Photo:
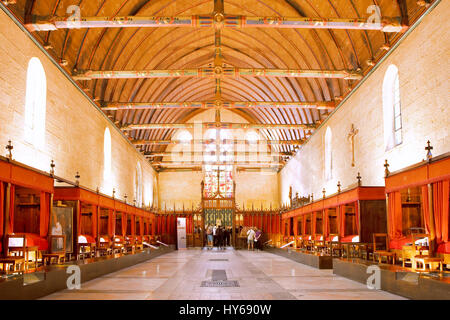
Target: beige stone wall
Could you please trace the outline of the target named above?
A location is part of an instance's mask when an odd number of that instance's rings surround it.
[[[448,77],[450,49],[450,38],[448,32],[442,32],[449,27],[448,16],[450,5],[449,1],[442,1],[394,51],[345,103],[334,113],[300,150],[297,155],[280,173],[280,196],[283,203],[288,203],[289,186],[293,186],[293,193],[297,192],[301,195],[314,194],[315,198],[322,196],[322,187],[326,188],[327,194],[337,192],[336,184],[339,180],[344,188],[356,182],[357,172],[361,173],[363,185],[384,185],[384,159],[388,160],[391,172],[421,161],[426,155],[425,147],[428,139],[432,142],[434,155],[439,155],[450,151],[450,139],[449,135],[450,121],[448,104],[450,88]],[[402,144],[385,153],[384,141],[382,87],[385,73],[390,64],[395,64],[399,71],[403,136]],[[333,179],[326,181],[324,175],[324,137],[327,126],[332,129]],[[351,149],[347,136],[353,123],[359,131],[355,139],[355,148],[356,166],[351,168]]]
[[[174,208],[181,209],[183,205],[187,208],[195,207],[201,202],[201,183],[203,176],[203,172],[161,172],[158,174],[159,182],[159,189],[160,207]],[[278,178],[276,173],[262,172],[235,172],[234,176],[236,184],[236,200],[240,207],[244,204],[247,208],[251,206],[269,208],[271,204],[275,207],[279,206],[278,191]],[[187,122],[191,123],[208,122],[213,122],[215,118],[215,114],[214,110],[209,110],[193,117]],[[221,116],[222,122],[249,123],[244,118],[228,110],[223,110]],[[241,140],[246,138],[246,131],[234,130],[230,132],[230,139],[237,139]],[[167,148],[167,152],[176,151],[190,151],[190,147],[184,147],[179,145]],[[195,131],[195,130],[188,130],[195,139],[200,139],[207,133],[201,130]],[[179,130],[173,137],[178,138]],[[165,160],[172,159],[167,156]],[[242,149],[236,151],[246,151]]]
[[[73,181],[77,170],[81,176],[80,183],[95,190],[98,186],[102,192],[112,195],[112,188],[116,188],[116,197],[121,198],[126,194],[131,202],[134,197],[136,170],[137,162],[141,163],[143,179],[143,199],[146,206],[153,202],[153,190],[155,182],[155,172],[145,160],[110,123],[64,75],[16,24],[0,10],[0,74],[0,139],[1,153],[5,155],[4,148],[10,138],[14,146],[13,155],[15,160],[45,171],[49,171],[51,158],[56,162],[55,171],[57,175]],[[45,70],[47,81],[46,128],[44,148],[39,149],[26,141],[24,134],[26,83],[28,62],[33,57],[37,57],[41,62]],[[103,178],[103,136],[106,128],[110,129],[112,140],[112,167],[111,182],[106,182]]]

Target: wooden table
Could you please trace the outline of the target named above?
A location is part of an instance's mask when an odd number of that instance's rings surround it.
[[[357,252],[356,258],[362,258],[361,253],[361,249],[365,249],[367,253],[367,260],[369,257],[369,250],[373,245],[372,243],[354,242],[343,242],[345,243],[341,243],[341,244],[343,248],[346,253],[346,258],[354,257],[356,257],[350,254],[350,251]]]
[[[0,264],[4,265],[3,266],[3,272],[6,274],[10,273],[9,272],[9,268],[5,268],[8,264],[12,264],[13,266],[13,272],[17,271],[16,270],[16,265],[20,265],[20,269],[18,271],[23,273],[24,270],[25,260],[23,256],[10,256],[8,257],[0,258]]]
[[[34,262],[35,264],[35,268],[37,268],[37,262],[39,251],[39,247],[37,246],[27,246],[25,247],[19,247],[21,248],[15,247],[9,247],[8,250],[11,253],[22,252],[23,250],[24,254],[25,266],[25,270],[28,270],[29,255],[31,251],[35,253],[35,258]],[[13,257],[15,256],[10,256]]]

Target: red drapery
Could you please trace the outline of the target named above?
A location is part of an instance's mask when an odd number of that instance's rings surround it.
[[[323,230],[324,240],[329,234],[329,209],[325,209],[323,212]]]
[[[49,225],[50,213],[49,203],[50,201],[50,195],[47,193],[42,191],[40,194],[40,236],[45,238],[48,234]]]
[[[3,231],[4,215],[4,186],[3,182],[0,181],[0,237],[4,236],[3,235]],[[1,251],[2,245],[0,241],[0,253]]]
[[[127,217],[126,213],[122,213],[122,236],[125,237],[127,232]]]
[[[97,237],[97,233],[98,215],[98,206],[92,205],[92,217],[91,215],[92,223],[91,222],[92,230],[92,235],[95,240]]]
[[[114,210],[110,209],[108,211],[108,235],[111,236],[115,234],[115,217]]]
[[[78,237],[81,233],[81,202],[79,201],[77,201],[77,232],[76,230],[77,236],[77,240],[78,238]]]
[[[14,185],[11,185],[10,190],[10,198],[9,217],[9,223],[8,227],[7,234],[15,232],[14,231],[14,213],[15,187]]]
[[[429,202],[428,191],[428,187],[427,185],[423,185],[421,188],[422,200],[422,207],[424,215],[424,218],[425,230],[427,234],[430,234],[430,221],[431,215],[430,217]]]
[[[440,181],[433,184],[433,205],[434,217],[436,236],[436,242],[439,244],[443,242],[448,242],[449,238],[449,190],[450,180]]]
[[[139,232],[142,237],[144,234],[144,227],[143,218],[141,217],[139,217],[139,225],[140,229]]]
[[[338,209],[339,229],[338,229],[340,237],[344,237],[345,235],[345,205],[342,205],[338,207]]]
[[[131,215],[131,221],[130,219],[131,227],[131,235],[136,236],[136,217],[135,215]]]
[[[402,237],[402,213],[401,196],[400,192],[396,191],[398,192],[393,192],[388,194],[389,199],[388,200],[388,214],[389,232],[389,236],[391,240],[397,238]]]
[[[316,233],[316,213],[315,211],[312,215],[312,234],[315,235]]]

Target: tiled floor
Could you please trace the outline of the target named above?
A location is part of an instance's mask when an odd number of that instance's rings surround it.
[[[42,299],[218,299],[222,300],[235,299],[345,299],[403,299],[403,298],[383,291],[371,290],[362,284],[334,275],[331,270],[319,270],[270,253],[260,252],[237,251],[230,249],[223,251],[212,251],[196,249],[181,251],[176,251],[120,271],[106,275],[82,284],[80,290],[64,290],[50,295]],[[213,270],[225,270],[227,280],[237,280],[240,287],[201,287],[202,281],[212,281]],[[214,271],[214,275],[223,280],[223,272]]]

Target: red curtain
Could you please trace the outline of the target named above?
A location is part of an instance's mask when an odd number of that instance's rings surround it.
[[[81,202],[79,201],[77,201],[77,240],[78,238],[78,237],[81,233],[81,222],[82,224],[81,215]]]
[[[4,186],[3,182],[0,181],[0,237],[4,236],[3,235],[3,231],[4,215]],[[2,245],[0,241],[0,253],[1,251]]]
[[[9,223],[8,227],[7,234],[13,233],[14,231],[14,209],[15,191],[15,186],[13,185],[11,185],[10,190],[10,198],[9,217]]]
[[[356,228],[357,232],[359,233],[360,228],[359,227],[360,224],[359,219],[359,211],[358,202],[355,202],[355,212]]]
[[[329,219],[328,214],[329,209],[325,209],[323,212],[323,231],[324,238],[325,240],[329,233]]]
[[[144,219],[141,217],[139,217],[139,220],[140,224],[139,222],[140,229],[139,231],[141,236],[145,235],[144,234],[144,222],[143,224]]]
[[[448,242],[449,224],[449,190],[450,180],[440,181],[433,184],[433,204],[434,218],[436,234],[436,241],[438,244],[444,242]]]
[[[49,225],[50,213],[49,200],[50,202],[50,195],[47,193],[42,191],[40,194],[40,236],[45,238],[48,234]]]
[[[248,215],[246,214],[244,214],[243,221],[244,226],[248,226]]]
[[[421,187],[422,199],[422,205],[424,216],[424,218],[425,230],[427,234],[430,234],[430,218],[429,202],[428,191],[428,187],[429,186],[425,185]]]
[[[395,192],[387,194],[389,198],[388,203],[388,215],[389,231],[388,229],[390,239],[394,239],[397,238],[402,237],[402,213],[401,196],[400,192]]]
[[[303,221],[302,228],[303,228],[302,233],[303,235],[306,234],[306,215],[303,215],[302,217]]]
[[[108,235],[112,236],[113,235],[115,234],[115,217],[114,210],[110,209],[108,211]]]
[[[125,237],[127,232],[127,215],[126,213],[122,213],[122,236]]]
[[[317,215],[315,211],[312,215],[312,234],[315,235],[316,233],[316,217]]]
[[[136,218],[138,218],[134,215],[132,215],[131,218],[130,222],[131,224],[131,235],[136,236]]]
[[[98,216],[98,206],[93,205],[92,208],[92,217],[91,215],[92,223],[92,235],[95,240],[97,238],[97,234]]]
[[[338,213],[339,225],[339,229],[338,229],[340,237],[344,237],[345,235],[345,205],[342,205],[338,207]]]

